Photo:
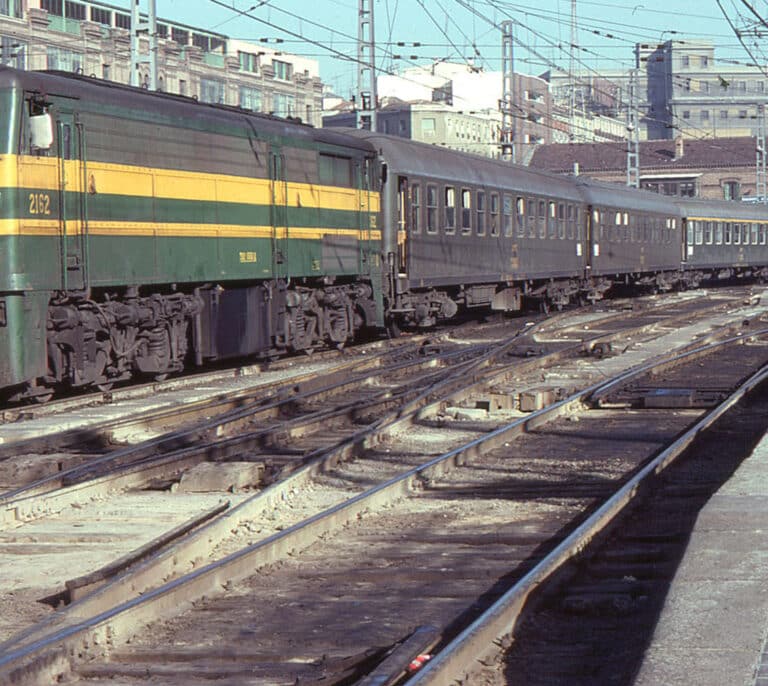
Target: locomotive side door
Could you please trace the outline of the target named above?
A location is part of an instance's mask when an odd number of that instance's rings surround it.
[[[280,149],[273,146],[269,154],[269,164],[271,205],[270,209],[272,240],[272,266],[273,278],[287,277],[288,263],[287,247],[288,241],[288,194],[285,157]]]
[[[59,111],[56,117],[56,148],[58,160],[58,174],[59,216],[62,264],[62,290],[85,290],[88,286],[88,231],[86,181],[86,169],[83,128],[75,113]]]

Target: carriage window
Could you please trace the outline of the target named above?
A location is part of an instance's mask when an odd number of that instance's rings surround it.
[[[556,237],[557,233],[557,207],[556,203],[550,201],[548,204],[548,218],[547,222],[548,226],[548,238],[552,239]]]
[[[565,205],[563,203],[559,203],[557,207],[558,217],[558,239],[565,239],[566,231],[565,209]]]
[[[694,241],[694,233],[697,222],[690,219],[687,224],[687,232],[686,241],[688,245],[693,245]]]
[[[529,238],[536,238],[536,202],[533,198],[528,198],[527,203],[527,211],[528,233]]]
[[[468,189],[462,189],[461,194],[462,224],[462,235],[468,235],[472,229],[472,202],[471,204],[472,192]]]
[[[444,194],[445,203],[444,208],[444,212],[445,234],[451,234],[455,233],[456,223],[456,201],[455,188],[446,186]]]
[[[546,226],[547,214],[546,201],[542,200],[538,200],[538,234],[540,239],[546,238]]]
[[[715,225],[715,244],[720,245],[723,243],[723,222],[717,222]]]
[[[732,225],[729,221],[724,224],[724,243],[727,245],[731,244]]]
[[[574,205],[568,204],[566,209],[566,213],[567,239],[573,240],[575,236],[575,218]]]
[[[426,232],[432,234],[437,233],[438,227],[438,197],[437,186],[431,184],[427,184],[426,189]]]
[[[751,242],[754,246],[758,244],[758,225],[756,224],[752,224],[751,227]]]
[[[737,223],[733,225],[732,236],[732,243],[736,245],[741,244],[741,224]]]
[[[478,236],[484,236],[486,232],[485,215],[486,211],[485,202],[485,192],[478,190],[476,200],[477,224],[476,230]]]
[[[512,217],[513,209],[513,200],[512,196],[505,194],[503,197],[503,215],[504,235],[507,237],[511,236],[513,232],[513,221]]]
[[[412,234],[418,234],[421,230],[421,203],[420,184],[413,184],[411,187],[411,230]]]
[[[766,225],[764,224],[760,224],[759,227],[759,241],[760,245],[765,245],[766,243]]]
[[[703,226],[704,222],[698,221],[695,226],[695,244],[700,246],[703,242]]]
[[[525,198],[521,197],[516,197],[516,235],[521,238],[525,236]]]
[[[500,232],[499,225],[499,195],[496,193],[492,193],[490,197],[490,234],[493,236],[499,236]]]
[[[713,222],[707,221],[704,226],[704,244],[711,245],[713,241]]]

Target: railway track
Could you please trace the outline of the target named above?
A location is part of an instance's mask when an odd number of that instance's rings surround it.
[[[409,529],[422,527],[426,530],[438,531],[443,518],[442,524],[455,527],[466,519],[466,514],[461,511],[469,502],[481,504],[491,509],[479,510],[476,529],[481,541],[480,532],[488,530],[488,524],[499,514],[498,503],[508,503],[519,489],[519,485],[508,492],[502,492],[494,496],[484,497],[484,493],[490,494],[494,480],[505,469],[509,469],[509,460],[505,458],[495,466],[487,467],[484,459],[482,470],[490,480],[457,489],[453,484],[446,487],[437,487],[431,476],[424,477],[434,470],[440,475],[439,463],[466,459],[451,455],[442,454],[438,448],[444,444],[444,434],[451,433],[458,444],[469,441],[468,454],[475,454],[479,440],[490,437],[492,441],[497,440],[498,425],[495,429],[490,421],[478,421],[468,412],[469,421],[456,421],[455,416],[448,432],[446,421],[446,394],[458,405],[462,402],[459,397],[468,398],[475,394],[488,395],[488,388],[499,388],[493,384],[506,383],[502,369],[492,369],[481,378],[472,378],[476,387],[458,389],[452,386],[456,379],[450,379],[449,388],[442,388],[442,397],[437,393],[436,384],[432,383],[426,400],[430,401],[410,410],[410,416],[406,417],[403,409],[398,410],[399,418],[389,422],[390,426],[387,432],[381,432],[381,426],[373,427],[378,433],[367,438],[359,436],[343,444],[333,455],[329,453],[305,470],[301,470],[265,491],[259,503],[247,498],[231,512],[208,524],[200,522],[197,534],[192,534],[186,544],[188,548],[181,553],[178,540],[173,553],[166,553],[144,563],[143,571],[137,570],[127,571],[131,565],[117,571],[130,581],[112,581],[100,591],[84,596],[70,607],[81,617],[91,612],[112,612],[106,607],[116,598],[122,597],[122,602],[131,595],[125,591],[130,585],[133,593],[141,590],[147,599],[156,594],[161,595],[166,592],[157,588],[157,581],[148,581],[152,576],[165,578],[183,573],[187,565],[199,566],[205,562],[206,555],[200,552],[207,547],[217,547],[217,554],[225,559],[232,559],[231,563],[237,568],[239,558],[248,559],[250,555],[265,554],[268,562],[283,557],[285,550],[297,548],[295,543],[287,544],[278,542],[283,538],[283,533],[275,533],[275,518],[279,519],[278,528],[300,528],[303,519],[321,510],[323,505],[335,502],[341,520],[350,521],[349,513],[358,506],[346,503],[351,493],[356,493],[361,501],[366,488],[376,483],[384,484],[393,479],[399,480],[390,487],[401,495],[424,486],[432,497],[406,499],[413,502],[419,501],[419,509],[414,513],[403,515],[410,521],[419,524],[408,526],[401,516],[392,516],[393,526],[388,535],[392,544]],[[343,663],[346,669],[360,670],[359,664],[373,645],[386,653],[406,639],[409,633],[402,623],[393,622],[389,633],[384,632],[379,643],[365,643],[363,633],[357,637],[358,644],[365,646],[363,650],[346,654],[348,659],[334,662],[337,666]],[[33,639],[54,631],[54,626],[59,626],[59,630],[67,632],[72,629],[62,629],[68,620],[55,615],[48,617],[45,626],[22,631],[2,648],[7,660],[13,655],[22,660],[15,651],[23,651],[23,647]],[[572,477],[565,478],[566,473],[573,474],[574,463],[565,461],[560,479],[565,481],[564,487],[573,486],[563,498],[574,500],[596,498],[595,492],[605,491],[605,485],[601,483],[599,489],[593,484],[586,485],[584,493],[579,494]],[[317,666],[308,657],[302,664],[306,671],[305,678],[318,674]],[[516,494],[525,504],[541,498],[532,486],[532,492]],[[374,549],[374,541],[363,536],[364,541],[351,544],[358,550]],[[421,541],[434,554],[436,546],[445,545],[450,538],[442,539],[439,535],[436,543]],[[544,541],[552,541],[553,530],[542,523],[541,527],[545,536],[538,545],[544,545]],[[355,559],[355,555],[342,553],[338,556],[321,552],[324,559]],[[423,575],[427,589],[434,582],[435,572],[427,569]],[[374,580],[387,577],[387,572],[369,570],[368,576]],[[402,550],[417,548],[421,545],[418,541],[410,541],[401,546]],[[123,632],[114,625],[106,633],[114,639]],[[405,452],[395,447],[401,444],[395,440],[414,442]],[[424,455],[435,454],[434,465],[423,465]],[[99,678],[95,667],[91,672],[83,671],[81,677],[86,678]],[[446,633],[445,619],[441,624],[435,616],[436,626],[440,626],[439,635],[443,637]],[[393,573],[398,569],[413,567],[402,562],[391,566]],[[243,562],[250,570],[267,562]],[[335,579],[348,575],[347,570],[340,572],[328,572]],[[616,475],[632,469],[631,465],[624,464],[621,469],[616,467]],[[365,505],[360,512],[364,513],[377,507],[373,495],[374,504]],[[370,523],[368,516],[356,514],[350,518],[354,523],[358,516],[363,516],[366,526]],[[309,532],[303,535],[316,538],[318,531],[309,526]],[[626,435],[628,424],[617,428],[618,435]],[[501,550],[508,550],[509,543],[501,540],[497,553]],[[468,565],[470,556],[466,549],[461,559]],[[252,669],[253,658],[251,654],[243,658]],[[593,343],[606,337],[603,333],[591,338]],[[379,549],[370,560],[383,559]],[[457,615],[456,606],[446,602],[444,606],[453,608],[452,612]],[[327,673],[330,667],[326,664],[321,666],[320,672]],[[466,595],[456,599],[456,603],[466,603]],[[487,565],[488,570],[496,569],[489,558]],[[349,530],[366,527],[347,524]],[[413,425],[419,427],[418,437],[413,434]],[[228,531],[230,535],[215,534],[217,527],[221,532]],[[680,431],[679,426],[673,425],[668,431]],[[105,578],[95,580],[96,587],[105,581]],[[253,551],[254,547],[266,550],[257,554]],[[578,366],[579,360],[572,357],[572,364]],[[287,503],[287,507],[278,508],[277,503]],[[185,589],[194,594],[193,584]],[[647,419],[648,413],[647,409],[643,415],[643,422]],[[286,562],[281,560],[280,570],[284,569]],[[632,330],[633,336],[639,330],[636,325]],[[267,550],[272,544],[276,546],[271,553]],[[505,556],[497,555],[496,564]],[[232,579],[237,579],[238,573],[232,572]],[[451,494],[452,500],[448,504],[447,493]],[[383,439],[387,441],[386,447],[381,448]],[[354,655],[360,656],[360,660],[350,659]],[[269,662],[265,656],[259,664]],[[338,651],[334,654],[337,659],[342,657]],[[249,548],[243,548],[243,543],[250,543]],[[127,669],[121,678],[128,678]],[[574,427],[581,422],[570,421]],[[442,555],[437,555],[436,559],[440,563]],[[355,461],[347,461],[354,454]],[[410,597],[403,591],[403,599]],[[473,545],[465,541],[462,545],[469,546]],[[86,583],[83,588],[94,588]],[[316,559],[311,565],[320,565]],[[286,669],[283,660],[280,669]],[[482,391],[477,386],[478,382],[482,384]],[[522,426],[526,420],[518,420]],[[380,486],[381,491],[390,489]],[[613,359],[600,361],[610,363]],[[327,531],[336,531],[333,526]],[[294,678],[300,674],[292,672]],[[186,678],[179,673],[178,678]],[[478,409],[470,407],[463,410]],[[115,616],[122,614],[116,611]]]

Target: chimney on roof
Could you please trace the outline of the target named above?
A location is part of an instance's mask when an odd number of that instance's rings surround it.
[[[675,148],[674,160],[676,161],[681,159],[684,155],[684,140],[682,135],[678,135],[674,140]]]

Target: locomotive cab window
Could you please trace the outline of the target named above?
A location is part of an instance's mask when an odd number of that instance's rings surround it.
[[[323,153],[319,153],[318,164],[319,179],[321,184],[348,187],[353,187],[353,164],[350,158]]]
[[[47,105],[33,98],[29,100],[23,122],[22,152],[35,154],[39,156],[47,156],[52,152],[54,141],[54,126],[53,119]]]

